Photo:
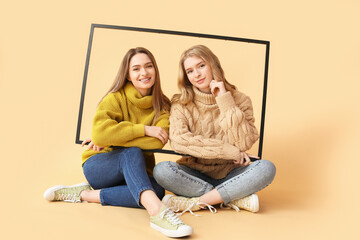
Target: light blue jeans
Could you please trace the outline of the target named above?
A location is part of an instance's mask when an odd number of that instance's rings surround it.
[[[140,195],[144,190],[153,190],[160,199],[164,196],[165,191],[152,177],[147,174],[146,169],[145,160],[141,149],[136,147],[132,147],[130,148],[122,148],[106,153],[100,153],[91,157],[84,163],[83,168],[84,175],[91,186],[95,189],[100,189],[100,201],[102,205],[107,205],[129,207],[137,208],[142,206],[140,203]]]
[[[276,169],[273,163],[267,160],[258,160],[247,166],[241,167],[232,170],[225,178],[219,179],[214,179],[198,171],[183,165],[180,165],[174,162],[169,161],[158,163],[155,167],[153,172],[155,180],[163,187],[177,195],[188,197],[199,197],[215,188],[216,188],[222,198],[224,203],[226,204],[233,200],[239,199],[247,196],[259,191],[269,185],[273,181],[276,171]]]

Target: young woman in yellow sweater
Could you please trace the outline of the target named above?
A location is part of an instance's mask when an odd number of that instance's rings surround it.
[[[158,149],[163,147],[168,139],[170,100],[162,93],[158,68],[154,57],[147,49],[139,47],[129,50],[124,57],[117,75],[113,84],[108,92],[99,104],[93,120],[92,137],[93,145],[82,154],[84,175],[90,184],[85,183],[71,186],[55,186],[47,190],[43,195],[47,200],[54,201],[59,200],[77,202],[85,201],[115,206],[132,207],[144,207],[150,215],[150,226],[169,237],[180,237],[190,235],[193,231],[191,227],[183,223],[172,210],[159,200],[164,196],[164,189],[152,178],[152,170],[155,164],[154,154],[150,152],[143,152],[142,149]]]
[[[258,139],[258,133],[254,125],[253,107],[250,98],[235,89],[237,88],[227,81],[219,60],[210,49],[202,45],[198,45],[190,48],[183,53],[180,60],[179,69],[178,86],[181,92],[173,97],[170,115],[170,143],[172,148],[179,153],[190,155],[183,157],[176,162],[160,162],[154,169],[154,177],[161,186],[177,195],[166,195],[162,201],[169,206],[182,211],[196,211],[208,206],[212,212],[216,210],[210,205],[219,204],[226,207],[231,207],[238,211],[244,209],[254,212],[259,211],[259,201],[256,192],[264,188],[271,183],[275,175],[275,165],[268,160],[258,160],[250,165],[250,157],[256,157],[246,153]]]

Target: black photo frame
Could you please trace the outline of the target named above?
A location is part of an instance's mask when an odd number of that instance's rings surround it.
[[[186,32],[166,30],[143,28],[123,26],[110,25],[98,24],[92,24],[91,27],[87,51],[81,94],[79,110],[77,128],[75,143],[78,144],[82,144],[83,140],[80,140],[80,135],[82,119],[84,103],[88,73],[93,39],[95,28],[112,29],[117,30],[132,31],[152,33],[173,35],[193,37],[201,38],[216,39],[220,40],[231,41],[244,42],[252,44],[260,44],[266,46],[264,61],[264,75],[261,114],[260,133],[259,140],[258,155],[261,159],[263,147],[264,132],[265,118],[266,102],[267,92],[268,76],[269,64],[270,42],[263,40],[225,36],[205,34]],[[171,150],[159,149],[149,150],[149,151],[161,153],[182,155]]]

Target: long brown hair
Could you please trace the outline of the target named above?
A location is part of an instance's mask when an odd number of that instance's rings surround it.
[[[109,93],[113,93],[118,91],[124,87],[128,80],[129,70],[129,63],[133,56],[140,53],[146,54],[150,59],[154,66],[156,75],[155,78],[155,82],[152,88],[152,93],[151,91],[153,107],[155,112],[155,116],[153,122],[154,123],[161,113],[161,111],[169,112],[171,103],[168,97],[163,94],[161,87],[160,79],[160,75],[157,64],[153,55],[150,51],[145,48],[141,47],[137,47],[135,48],[131,48],[125,55],[121,63],[117,74],[113,83],[108,91],[103,98]]]
[[[186,104],[193,100],[194,93],[193,90],[192,85],[187,76],[184,66],[184,61],[189,57],[197,56],[202,59],[206,62],[210,64],[213,74],[214,80],[224,82],[226,90],[233,92],[237,88],[226,80],[225,75],[218,58],[209,48],[203,45],[196,45],[188,49],[183,52],[180,58],[179,64],[178,83],[178,87],[180,91],[180,94],[175,94],[172,99],[172,102],[178,102],[185,105]]]

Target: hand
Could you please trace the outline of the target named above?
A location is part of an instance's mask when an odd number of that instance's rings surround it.
[[[83,141],[81,145],[82,147],[85,146],[86,143],[90,142],[88,146],[88,149],[91,149],[98,152],[104,149],[105,148],[96,145],[90,140],[92,139],[87,139]]]
[[[215,97],[220,96],[226,93],[227,92],[225,87],[224,82],[220,81],[221,82],[218,82],[214,80],[213,79],[210,83],[210,86],[211,92]]]
[[[167,143],[169,137],[168,134],[163,128],[155,126],[145,126],[145,135],[152,137],[158,138],[164,145]]]
[[[259,157],[254,155],[248,154],[245,152],[240,152],[240,158],[236,160],[232,161],[235,163],[233,164],[238,164],[242,166],[246,166],[250,164],[250,157],[254,158],[259,159]]]

